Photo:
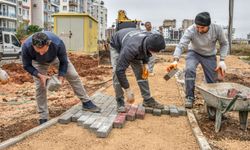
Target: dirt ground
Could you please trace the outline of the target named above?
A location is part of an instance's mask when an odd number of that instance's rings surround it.
[[[199,149],[188,123],[187,117],[174,117],[164,116],[158,117],[147,114],[144,120],[137,120],[133,122],[127,122],[124,129],[113,129],[109,137],[105,139],[96,138],[95,134],[89,132],[73,123],[66,125],[57,124],[33,136],[32,136],[10,148],[11,150],[36,149],[101,149],[125,149],[191,149]],[[227,119],[223,121],[221,130],[218,134],[214,132],[214,121],[209,120],[204,108],[204,102],[199,92],[196,92],[196,99],[194,111],[198,122],[201,129],[213,149],[242,149],[249,149],[250,139],[249,131],[243,131],[239,129],[238,113],[231,112],[226,114]],[[154,98],[167,105],[172,104],[179,106],[183,104],[174,78],[166,82],[162,77],[164,76],[166,67],[171,61],[170,56],[166,55],[159,55],[160,61],[156,64],[155,69],[156,75],[149,78],[150,86]],[[228,67],[227,75],[224,81],[236,82],[249,87],[250,83],[250,68],[248,64],[240,60],[235,56],[230,56],[225,60]],[[140,95],[139,90],[133,75],[129,72],[128,73],[130,82],[136,97],[136,103],[140,103],[142,99]],[[202,82],[203,78],[202,68],[198,67],[197,83]],[[112,95],[114,94],[112,86],[105,90],[105,93]],[[183,68],[185,62],[182,58],[178,67]]]
[[[0,85],[0,142],[20,134],[38,125],[37,118],[38,120],[38,115],[36,111],[35,88],[32,77],[23,69],[19,61],[14,62],[12,61],[11,63],[3,64],[2,68],[7,71],[10,77],[10,82],[4,85]],[[89,56],[82,56],[75,54],[69,54],[70,59],[74,65],[79,74],[84,85],[88,93],[91,94],[102,86],[106,84],[108,79],[110,79],[111,70],[110,67],[98,67],[98,60]],[[79,100],[74,94],[68,82],[65,82],[62,88],[57,92],[48,92],[48,100],[50,116],[52,118],[58,116],[66,110],[70,108],[79,102]],[[54,67],[50,67],[48,72],[49,76],[57,72],[57,69]]]
[[[56,149],[54,150],[63,149],[74,149],[113,150],[122,149],[120,150],[141,149],[149,150],[182,149],[200,149],[192,133],[192,131],[189,125],[187,117],[183,116],[178,117],[162,116],[154,116],[147,114],[144,120],[138,120],[131,122],[127,122],[123,129],[113,129],[108,138],[102,139],[96,138],[95,134],[91,133],[74,123],[63,125],[58,124],[48,129],[28,138],[22,142],[10,148],[11,150],[24,149]],[[167,82],[163,79],[165,68],[161,66],[166,66],[167,62],[163,62],[161,58],[161,63],[156,64],[155,72],[158,76],[153,76],[149,78],[150,86],[153,95],[158,101],[167,105],[174,104],[178,106],[182,105],[182,103],[175,80],[171,80]],[[142,99],[135,79],[131,72],[128,72],[132,90],[134,91],[136,99],[136,103],[141,103]],[[107,94],[114,95],[113,87],[111,86],[104,91]]]

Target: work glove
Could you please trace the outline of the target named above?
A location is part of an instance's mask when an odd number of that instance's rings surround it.
[[[178,60],[177,62],[176,60],[173,62],[166,68],[167,72],[169,72],[173,69],[177,69]]]
[[[0,68],[0,83],[2,84],[6,84],[8,82],[9,78],[9,76],[6,71],[5,71]]]
[[[128,89],[125,89],[125,92],[127,97],[127,101],[129,104],[133,104],[135,100],[134,98],[134,94],[130,88],[126,88]]]
[[[149,73],[147,64],[143,64],[142,71],[142,79],[146,80],[147,78],[148,80]]]
[[[218,79],[223,79],[225,76],[225,72],[227,67],[226,66],[225,62],[224,61],[220,61],[215,70],[218,74]]]

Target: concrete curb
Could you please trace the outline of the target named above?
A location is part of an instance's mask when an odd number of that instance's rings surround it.
[[[201,150],[212,150],[212,149],[207,141],[207,140],[203,134],[200,128],[199,127],[198,123],[192,110],[188,109],[187,110],[187,114],[190,126],[191,126],[192,130],[193,133],[198,143]],[[185,95],[184,90],[182,86],[183,82],[179,82],[182,81],[178,79],[178,76],[175,76],[177,85],[178,85],[178,89],[181,97],[184,103],[185,101]]]
[[[19,142],[32,135],[49,127],[57,123],[59,118],[65,114],[69,113],[74,110],[74,109],[80,105],[82,105],[79,103],[73,106],[68,110],[64,112],[64,113],[57,117],[52,119],[45,123],[41,125],[31,129],[17,136],[7,140],[0,143],[0,150],[6,149],[7,148]],[[112,85],[112,83],[108,84],[107,86],[103,87],[102,87],[92,94],[93,96],[96,93],[100,92],[104,90]]]

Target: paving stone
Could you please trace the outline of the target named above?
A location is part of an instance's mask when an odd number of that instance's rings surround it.
[[[92,112],[84,111],[81,117],[77,120],[77,123],[80,127],[80,125],[84,125],[83,124],[93,113]]]
[[[156,116],[161,116],[161,109],[153,109],[153,115]]]
[[[73,122],[77,122],[77,118],[78,119],[82,116],[83,110],[79,110],[78,112],[72,115],[71,121]]]
[[[145,107],[145,112],[147,113],[151,113],[152,115],[153,111],[153,108],[149,107]]]
[[[130,109],[131,107],[131,105],[130,104],[125,104],[125,109],[127,113]]]
[[[100,128],[102,124],[106,121],[108,117],[105,117],[101,116],[97,118],[94,123],[92,123],[90,127],[91,131],[95,132],[96,133],[98,129],[99,128]]]
[[[170,116],[177,117],[179,116],[179,113],[177,107],[175,105],[171,105],[169,106],[170,110]]]
[[[97,118],[101,116],[101,114],[99,113],[94,113],[84,122],[83,123],[84,128],[85,128],[89,129],[92,123],[94,123]]]
[[[111,131],[113,126],[113,122],[116,117],[116,115],[110,115],[108,118],[101,126],[97,131],[97,133],[96,131],[97,137],[102,138],[104,138],[108,136]]]
[[[119,113],[116,117],[113,123],[113,127],[116,128],[123,128],[125,124],[126,120],[126,113]]]
[[[178,108],[179,115],[184,116],[188,115],[187,114],[187,112],[185,108],[183,107],[178,107],[177,110]]]
[[[145,107],[144,107],[141,105],[139,105],[137,110],[136,113],[136,118],[139,119],[144,119],[145,117]]]
[[[162,114],[170,115],[168,114],[170,114],[170,110],[169,106],[164,106],[164,109],[162,109]]]
[[[74,114],[80,110],[76,108],[71,111],[65,114],[58,119],[58,122],[62,124],[67,124],[71,122],[71,118],[73,115]]]
[[[111,105],[107,107],[101,114],[103,116],[107,116],[114,110],[112,109],[116,109],[117,108]]]
[[[126,116],[126,120],[130,121],[134,121],[136,119],[135,116],[136,112],[138,108],[138,106],[134,105],[132,105],[130,109],[127,113]]]

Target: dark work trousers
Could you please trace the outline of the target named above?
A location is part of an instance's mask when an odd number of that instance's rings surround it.
[[[217,78],[217,74],[215,71],[217,65],[216,61],[216,57],[215,55],[211,56],[203,56],[197,53],[192,50],[188,50],[186,60],[185,80],[186,92],[186,98],[188,98],[194,100],[195,81],[196,77],[196,69],[199,64],[202,66],[205,77],[207,83],[215,83]]]

